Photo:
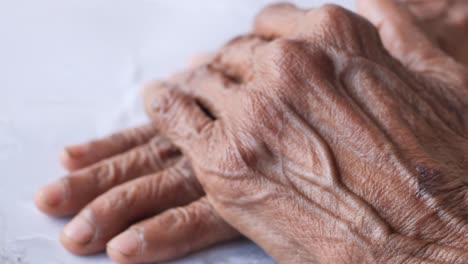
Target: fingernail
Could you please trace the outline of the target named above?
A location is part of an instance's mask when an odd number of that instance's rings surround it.
[[[140,250],[140,238],[138,233],[134,230],[130,229],[119,235],[113,239],[108,243],[108,247],[115,250],[119,251],[122,254],[126,256],[134,256],[138,254]]]
[[[94,229],[91,225],[89,221],[86,220],[81,217],[78,217],[71,221],[67,226],[64,231],[64,233],[67,237],[76,242],[80,244],[86,244],[90,242],[92,238],[94,233]]]
[[[75,145],[72,145],[65,148],[64,151],[63,155],[70,157],[68,158],[77,159],[81,158],[85,155],[86,155],[89,150],[89,145],[87,144],[79,144]]]
[[[65,188],[62,182],[58,180],[58,182],[53,183],[46,186],[42,188],[39,192],[39,197],[42,203],[44,203],[51,207],[55,207],[61,204],[63,201],[65,197]]]

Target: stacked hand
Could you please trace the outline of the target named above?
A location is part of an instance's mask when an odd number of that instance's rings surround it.
[[[62,216],[79,212],[63,231],[62,240],[65,247],[75,253],[88,254],[106,249],[112,258],[123,263],[138,263],[170,259],[240,235],[236,230],[255,241],[275,259],[283,263],[366,263],[438,261],[452,263],[467,263],[468,256],[468,69],[457,61],[466,62],[461,51],[466,39],[428,28],[422,30],[416,21],[423,21],[434,8],[409,6],[415,16],[388,0],[361,0],[358,9],[366,19],[336,6],[330,6],[304,11],[289,5],[272,5],[258,15],[252,32],[231,41],[212,57],[165,81],[148,85],[145,95],[146,108],[153,121],[150,125],[124,131],[110,137],[67,148],[62,160],[70,175],[40,191],[37,197],[38,208],[51,215]],[[467,11],[464,19],[456,18],[458,28],[466,30]],[[467,4],[454,2],[458,11]],[[454,21],[443,15],[443,21]],[[445,45],[437,46],[443,38]],[[457,13],[450,8],[447,14]]]

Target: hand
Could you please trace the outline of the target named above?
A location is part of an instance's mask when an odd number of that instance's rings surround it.
[[[466,158],[468,151],[468,70],[434,46],[411,20],[409,14],[390,1],[362,0],[369,12],[364,14],[372,23],[342,8],[331,6],[305,11],[286,5],[277,5],[264,10],[257,19],[254,32],[262,38],[247,36],[230,43],[223,57],[212,64],[217,74],[232,76],[231,81],[216,82],[208,79],[198,89],[188,92],[168,83],[161,83],[146,93],[146,106],[158,128],[188,156],[211,204],[221,216],[242,233],[256,242],[278,261],[284,263],[400,263],[432,262],[468,263],[468,163]]]
[[[148,152],[152,145],[158,145],[161,140],[151,126],[145,126],[141,128],[132,129],[118,133],[111,137],[86,143],[82,146],[69,147],[69,154],[63,156],[64,165],[72,170],[71,174],[62,181],[66,182],[78,175],[84,175],[87,182],[91,183],[102,178],[107,179],[108,173],[98,173],[109,167],[120,168],[119,164],[134,160],[136,156],[143,160],[149,158],[159,160],[158,151],[154,153]],[[82,196],[78,195],[68,197],[66,202],[52,206],[46,203],[45,198],[55,199],[55,203],[61,202],[59,198],[61,182],[57,186],[44,188],[37,197],[38,207],[52,215],[61,215],[73,213],[86,206],[86,210],[91,207],[91,211],[101,210],[107,200],[116,203],[120,200],[138,200],[134,207],[138,208],[136,213],[130,213],[129,218],[144,218],[137,216],[149,214],[154,211],[164,211],[164,209],[142,208],[142,204],[146,203],[145,198],[139,192],[124,196],[119,194],[138,187],[137,182],[146,186],[154,182],[161,177],[142,177],[138,180],[131,180],[137,177],[133,174],[137,170],[150,170],[151,164],[143,161],[139,166],[143,168],[127,168],[121,173],[122,177],[121,182],[126,184],[115,183],[96,194]],[[218,237],[211,235],[217,232],[209,232],[205,236],[213,238],[197,244],[193,240],[206,237],[195,235],[193,228],[200,225],[197,221],[203,220],[203,226],[211,226],[213,218],[205,217],[189,218],[189,223],[184,223],[185,235],[175,236],[161,245],[161,235],[158,240],[151,236],[143,236],[143,244],[147,245],[138,256],[126,256],[123,261],[148,261],[164,259],[181,256],[186,253],[219,241],[227,239],[230,235]],[[102,250],[106,241],[110,239],[113,235],[107,235],[108,238],[94,239],[84,244],[77,244],[63,235],[61,240],[67,248],[76,253],[86,254]],[[122,213],[118,206],[103,212],[101,218],[106,220],[105,231],[120,225],[115,215]],[[178,171],[186,171],[189,176],[187,182],[189,186],[193,185],[199,190],[198,184],[192,182],[193,172],[181,161],[177,166],[184,169],[172,170],[171,174],[164,170],[165,178],[177,178]],[[178,211],[187,210],[192,216],[201,215],[215,215],[209,206],[198,207],[197,202]],[[140,226],[157,226],[159,232],[161,228],[156,224],[176,210],[171,210],[162,217],[156,217],[147,221],[143,224],[134,225],[130,230],[141,230]],[[161,208],[169,208],[179,205],[170,199],[158,199],[158,203]],[[84,190],[89,189],[89,184],[73,184],[71,188],[74,193],[80,193]],[[229,226],[224,225],[221,219],[216,218],[214,226],[218,226],[227,231],[232,230]],[[166,158],[170,163],[180,159],[179,155],[168,155],[171,157],[163,157],[162,164]],[[116,251],[108,250],[112,258],[122,260],[122,256]],[[202,58],[203,59],[194,64],[204,65],[210,58]],[[119,195],[102,194],[108,188]],[[91,200],[97,196],[100,198],[96,201],[87,206],[87,201]],[[135,221],[132,221],[120,228],[118,232],[122,231]],[[98,221],[96,231],[102,229],[100,221]],[[170,151],[176,149],[166,141]],[[81,174],[74,169],[85,168]],[[204,206],[207,200],[201,199],[200,204]],[[165,249],[174,249],[169,255]],[[183,87],[190,87],[192,83],[188,82]],[[192,199],[189,194],[184,196],[188,200]],[[153,250],[154,243],[158,245],[157,250]],[[160,191],[163,193],[172,191],[168,190]],[[166,234],[171,235],[169,231],[164,230]],[[140,151],[140,146],[147,151]],[[132,147],[136,148],[126,153]],[[172,78],[174,82],[181,82]],[[232,236],[237,237],[235,231]],[[206,207],[210,210],[202,210]],[[144,230],[152,230],[150,227]],[[117,236],[122,240],[123,236]],[[84,149],[88,151],[79,151]],[[139,153],[144,155],[135,155]],[[154,139],[150,140],[154,135]]]
[[[449,0],[431,1],[409,0],[400,0],[403,5],[413,14],[415,23],[424,31],[432,43],[463,64],[468,65],[468,51],[466,48],[468,41],[468,1],[464,0]],[[359,7],[364,13],[367,8],[364,6]]]
[[[62,163],[70,172],[67,176],[41,189],[36,196],[37,208],[52,216],[66,216],[78,213],[65,228],[61,235],[61,241],[65,248],[77,254],[90,254],[105,250],[107,245],[107,252],[111,258],[121,263],[136,263],[161,261],[179,257],[217,243],[237,238],[241,235],[219,217],[207,201],[188,161],[173,144],[159,134],[152,124],[125,130],[104,138],[73,146],[67,147],[61,157]],[[199,56],[192,62],[192,67],[204,64],[212,57]],[[179,74],[172,77],[171,81],[182,84],[189,75]]]

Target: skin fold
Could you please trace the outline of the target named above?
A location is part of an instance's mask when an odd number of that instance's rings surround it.
[[[391,2],[380,2],[388,6],[387,16],[369,17],[379,26],[380,34],[367,20],[339,7],[332,5],[306,11],[287,5],[273,6],[258,17],[254,31],[265,39],[277,39],[242,51],[235,56],[251,59],[251,63],[238,65],[237,86],[218,90],[206,85],[189,92],[164,82],[154,86],[146,95],[147,107],[157,127],[175,143],[190,160],[211,204],[222,217],[243,234],[255,241],[280,263],[381,263],[394,262],[413,263],[423,261],[462,263],[468,262],[468,184],[466,155],[468,151],[468,121],[465,114],[468,108],[468,70],[435,47],[411,22],[408,15]],[[231,42],[232,49],[241,50],[251,40],[248,36]],[[385,49],[379,38],[392,40]],[[392,23],[399,23],[400,27],[392,27]],[[209,110],[209,116],[200,104]],[[282,17],[282,21],[272,17]]]
[[[36,198],[37,207],[49,215],[64,216],[78,213],[62,233],[61,241],[73,253],[88,254],[107,249],[109,256],[120,263],[145,263],[175,258],[222,241],[238,238],[240,232],[256,242],[280,263],[403,263],[428,262],[467,263],[468,201],[467,73],[463,31],[467,25],[457,10],[467,5],[460,1],[452,1],[444,8],[423,5],[415,1],[404,1],[398,5],[390,1],[364,1],[358,1],[358,11],[365,19],[334,5],[305,11],[285,4],[268,7],[257,16],[252,33],[234,39],[213,55],[197,58],[190,68],[163,81],[148,84],[145,94],[146,108],[154,123],[120,132],[109,137],[66,148],[60,159],[71,174],[40,190]],[[435,27],[424,26],[429,19]]]

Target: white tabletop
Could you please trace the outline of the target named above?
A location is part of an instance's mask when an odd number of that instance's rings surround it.
[[[145,121],[138,95],[141,84],[150,79],[161,78],[182,67],[193,54],[213,50],[232,37],[248,30],[254,14],[270,0],[204,0],[200,1],[178,0],[69,0],[15,1],[0,0],[0,264],[111,263],[104,254],[88,257],[77,257],[64,250],[58,240],[59,233],[67,220],[50,218],[38,212],[32,202],[33,195],[38,187],[63,175],[65,171],[59,166],[57,157],[63,145],[79,142],[108,133],[116,129]],[[210,249],[172,263],[273,263],[256,245],[246,241],[238,241]],[[304,1],[295,1],[302,6],[316,6],[326,1]],[[350,0],[334,1],[350,7]]]

